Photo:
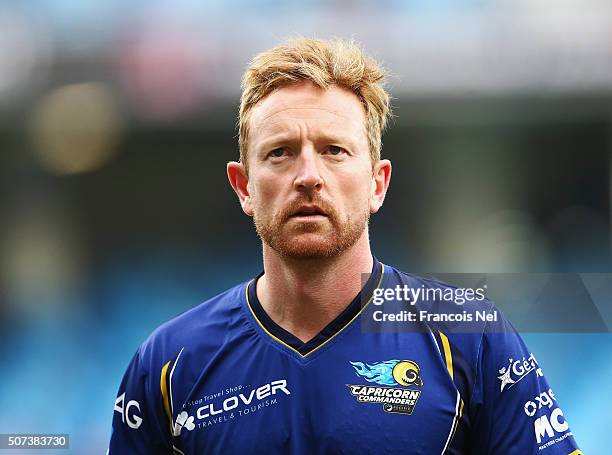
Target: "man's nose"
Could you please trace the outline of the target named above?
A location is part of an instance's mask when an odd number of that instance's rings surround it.
[[[300,191],[305,191],[320,190],[323,184],[323,180],[319,168],[319,157],[315,150],[309,148],[305,148],[301,152],[297,161],[297,171],[294,186]]]

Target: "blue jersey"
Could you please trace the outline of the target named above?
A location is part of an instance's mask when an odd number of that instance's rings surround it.
[[[453,289],[442,283],[406,274],[374,260],[374,272],[354,301],[313,339],[305,343],[280,327],[266,314],[257,298],[255,280],[239,285],[186,312],[158,328],[138,349],[122,380],[114,409],[109,455],[138,454],[369,454],[392,453],[415,454],[504,454],[581,455],[555,396],[534,356],[508,321],[486,300],[467,304],[496,315],[464,332],[449,330],[436,320],[421,322],[422,330],[363,330],[363,320],[378,311],[372,301],[378,289],[393,289],[403,285],[416,289]]]

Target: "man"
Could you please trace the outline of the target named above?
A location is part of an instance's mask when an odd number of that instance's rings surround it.
[[[263,245],[263,271],[257,278],[230,289],[158,328],[137,351],[122,382],[115,405],[110,454],[242,454],[412,453],[433,454],[581,454],[536,360],[512,327],[486,298],[451,306],[449,321],[476,311],[490,315],[465,327],[442,323],[432,310],[424,296],[458,290],[442,283],[408,275],[378,261],[370,252],[368,219],[382,207],[391,176],[391,162],[380,158],[381,135],[389,115],[389,98],[382,86],[384,71],[355,45],[349,42],[295,39],[257,56],[245,73],[240,110],[240,161],[227,164],[227,175],[245,213],[252,217]],[[380,299],[398,300],[393,291],[411,288],[423,292],[403,313],[415,330],[393,330],[398,324],[386,327]],[[363,284],[362,273],[370,276]]]

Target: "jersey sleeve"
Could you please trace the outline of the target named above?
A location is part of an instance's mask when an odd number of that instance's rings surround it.
[[[472,445],[474,453],[489,454],[583,455],[578,447],[553,390],[548,383],[536,358],[529,350],[520,336],[508,320],[502,317],[502,321],[487,328],[483,336],[478,356],[478,364],[473,394],[474,414],[474,426],[472,434]]]
[[[168,418],[164,415],[159,380],[146,369],[142,357],[141,349],[139,349],[132,359],[123,377],[115,402],[112,423],[112,433],[109,446],[108,455],[122,455],[167,454],[172,453],[170,437],[170,426]]]

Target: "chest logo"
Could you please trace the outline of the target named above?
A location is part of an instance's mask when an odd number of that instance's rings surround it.
[[[357,376],[361,379],[375,385],[347,384],[351,393],[359,403],[381,403],[385,412],[411,415],[413,412],[421,393],[420,389],[423,385],[419,366],[416,362],[409,360],[389,360],[374,363],[350,362]]]

